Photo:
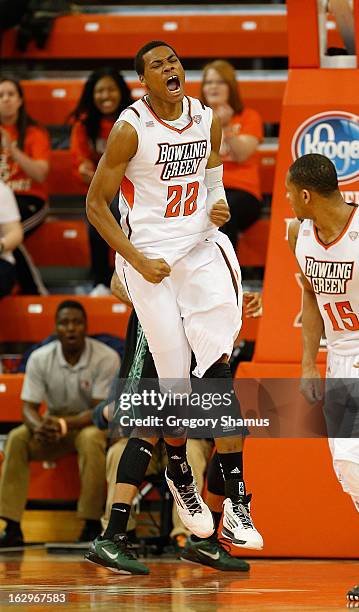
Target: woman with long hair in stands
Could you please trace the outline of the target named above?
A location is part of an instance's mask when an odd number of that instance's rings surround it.
[[[14,192],[20,212],[23,229],[25,235],[34,231],[46,218],[48,197],[46,181],[49,170],[50,144],[49,135],[45,128],[36,123],[27,113],[22,86],[16,79],[3,76],[0,80],[0,177]],[[26,247],[22,244],[14,251],[17,278],[23,294],[47,294],[46,289]]]
[[[245,107],[240,96],[235,70],[229,62],[222,60],[215,60],[204,67],[201,89],[201,97],[204,103],[212,108],[218,116],[222,125],[222,142],[220,152],[223,162],[223,180],[228,203],[230,207],[231,219],[221,228],[229,237],[236,250],[239,233],[246,230],[259,218],[261,209],[261,193],[259,175],[259,166],[255,154],[257,147],[263,136],[263,126],[261,117],[255,110]]]
[[[114,123],[123,109],[133,102],[130,91],[121,74],[112,68],[103,68],[90,75],[84,86],[82,94],[77,106],[70,116],[74,122],[71,135],[71,147],[74,171],[83,183],[89,185],[95,172],[99,160],[105,149],[106,142]],[[89,233],[92,272],[94,279],[94,287],[90,295],[96,296],[109,295],[112,272],[109,262],[109,247],[94,227],[90,224]],[[111,206],[111,211],[119,222],[120,219],[117,198]]]

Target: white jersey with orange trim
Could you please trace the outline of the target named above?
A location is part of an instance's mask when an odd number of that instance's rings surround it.
[[[211,151],[210,135],[212,119],[212,110],[204,105],[197,99],[185,97],[183,101],[183,113],[177,121],[165,122],[154,113],[146,97],[137,101],[121,113],[118,121],[126,121],[135,128],[138,138],[138,148],[134,157],[129,161],[121,187],[120,198],[121,226],[134,246],[147,256],[153,258],[162,257],[171,265],[186,254],[202,239],[213,233],[217,229],[210,221],[206,208],[207,189],[204,183],[206,164]]]
[[[300,227],[296,247],[296,256],[303,273],[312,286],[323,321],[329,350],[340,355],[352,355],[359,354],[359,212],[358,207],[355,206],[345,227],[336,240],[328,244],[322,243],[312,220],[304,220]]]

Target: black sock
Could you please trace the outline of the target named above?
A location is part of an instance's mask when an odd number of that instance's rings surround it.
[[[212,514],[214,522],[215,529],[215,533],[219,532],[218,531],[222,515],[222,512],[214,512],[212,509]]]
[[[207,486],[208,492],[222,497],[225,495],[224,488],[224,480],[223,473],[218,457],[217,450],[213,455],[209,463],[207,471]]]
[[[221,453],[217,452],[223,475],[225,481],[230,480],[243,480],[243,452],[241,451],[231,453]]]
[[[131,508],[131,505],[123,503],[115,503],[112,505],[110,519],[106,530],[103,535],[104,539],[113,539],[114,534],[125,534],[127,529],[127,525]]]
[[[92,519],[85,519],[86,527],[91,528],[95,528],[100,527],[100,532],[101,530],[101,522],[100,520]]]
[[[4,520],[7,522],[6,529],[7,532],[12,531],[10,532],[16,533],[21,531],[20,524],[20,522],[14,521],[10,519],[6,518],[2,520]]]
[[[218,453],[218,457],[221,467],[225,483],[225,496],[231,498],[237,498],[238,496],[246,494],[244,481],[243,478],[243,455],[242,451],[232,453]]]
[[[168,460],[168,468],[167,472],[169,477],[175,484],[177,486],[191,483],[193,479],[191,468],[187,461],[186,450],[186,443],[180,446],[174,446],[165,442]]]

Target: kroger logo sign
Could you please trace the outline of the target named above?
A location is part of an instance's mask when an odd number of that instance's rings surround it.
[[[292,156],[294,160],[299,157],[305,154],[316,153],[324,155],[330,159],[334,164],[337,170],[338,178],[341,183],[345,183],[352,182],[359,177],[359,117],[352,114],[340,111],[335,111],[317,114],[300,125],[295,134],[292,141]]]

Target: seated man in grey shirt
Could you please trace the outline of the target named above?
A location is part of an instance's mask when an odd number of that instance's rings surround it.
[[[8,437],[5,448],[5,458],[2,468],[0,483],[0,517],[7,522],[6,529],[0,535],[0,547],[23,545],[23,535],[19,524],[26,504],[30,461],[54,460],[77,451],[81,483],[81,492],[78,502],[78,517],[86,520],[79,541],[89,541],[101,532],[100,520],[105,500],[105,461],[106,441],[105,434],[92,425],[92,408],[107,396],[111,382],[120,365],[118,354],[103,343],[86,336],[87,326],[86,313],[81,303],[67,299],[58,306],[55,322],[58,339],[35,350],[28,360],[22,392],[24,424],[12,430]],[[42,417],[39,413],[40,403],[47,402],[47,413]]]

